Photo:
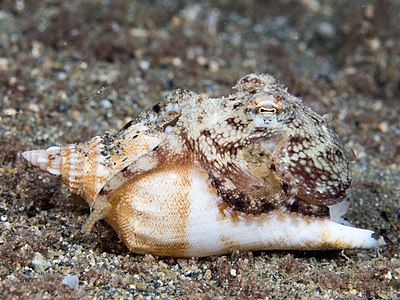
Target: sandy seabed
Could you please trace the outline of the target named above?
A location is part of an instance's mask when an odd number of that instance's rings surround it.
[[[400,297],[399,219],[400,179],[400,24],[398,17],[399,1],[321,1],[301,0],[259,1],[113,1],[109,0],[73,1],[46,0],[16,1],[0,1],[0,299],[102,299],[108,298],[165,299],[394,299]],[[79,232],[90,211],[83,200],[70,194],[57,180],[30,166],[18,155],[21,151],[86,140],[107,130],[115,132],[140,111],[159,100],[170,90],[182,87],[211,96],[226,95],[241,76],[253,72],[270,72],[317,112],[333,114],[332,125],[348,147],[356,151],[357,159],[353,164],[352,206],[346,218],[357,227],[372,229],[385,237],[388,245],[380,249],[345,251],[282,251],[236,252],[230,255],[197,259],[174,259],[129,253],[106,223],[100,221],[88,238]]]

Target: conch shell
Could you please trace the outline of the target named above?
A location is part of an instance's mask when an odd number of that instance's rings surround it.
[[[22,152],[23,157],[31,163],[52,174],[60,176],[71,192],[81,195],[93,210],[82,230],[88,234],[97,221],[104,218],[114,229],[127,247],[134,252],[179,257],[204,256],[228,253],[236,249],[243,250],[304,250],[370,248],[385,244],[383,237],[375,238],[374,232],[345,225],[342,218],[350,203],[348,195],[351,179],[348,153],[324,119],[303,104],[301,100],[291,95],[271,75],[251,74],[241,78],[235,87],[237,93],[221,98],[205,98],[186,90],[175,90],[163,100],[130,122],[116,134],[105,134],[79,144]]]

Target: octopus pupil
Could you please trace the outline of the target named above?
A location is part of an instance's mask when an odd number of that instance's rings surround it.
[[[159,113],[161,110],[160,104],[157,104],[152,107],[152,108],[155,113]]]

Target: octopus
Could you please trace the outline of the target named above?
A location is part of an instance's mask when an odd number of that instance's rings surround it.
[[[371,231],[352,227],[342,218],[350,204],[349,190],[351,183],[350,161],[353,155],[344,146],[330,126],[327,117],[319,115],[303,104],[302,100],[292,95],[272,76],[265,74],[249,74],[240,79],[234,87],[234,93],[225,97],[211,98],[183,89],[172,91],[161,101],[139,115],[114,134],[106,133],[81,143],[23,152],[22,156],[32,164],[61,178],[71,192],[82,196],[91,208],[91,213],[83,227],[82,231],[88,235],[98,220],[104,219],[111,225],[127,248],[133,252],[175,257],[196,257],[225,254],[237,250],[312,250],[370,248],[386,244],[384,240]]]

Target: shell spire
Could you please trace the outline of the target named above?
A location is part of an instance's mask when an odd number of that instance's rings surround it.
[[[47,149],[36,150],[32,150],[26,151],[21,154],[25,159],[33,165],[38,167],[43,170],[48,172],[54,175],[60,175],[61,171],[61,161],[60,157],[61,153],[61,147],[54,146]]]
[[[73,144],[63,147],[53,146],[46,149],[24,151],[21,155],[33,165],[38,167],[42,170],[46,171],[53,175],[60,176],[62,180],[67,186],[71,192],[82,195],[90,203],[94,200],[99,190],[113,170],[113,168],[107,168],[97,167],[92,169],[91,166],[94,166],[96,159],[101,165],[101,160],[96,154],[99,142],[97,137],[88,142],[80,144]],[[91,153],[92,158],[87,158],[85,154]]]
[[[155,135],[142,134],[149,128],[140,124],[135,124],[128,127],[114,135],[107,133],[101,136],[97,136],[85,142],[76,144],[71,144],[64,147],[60,147],[54,146],[47,149],[33,150],[26,151],[21,154],[25,159],[35,166],[54,175],[60,176],[71,192],[78,194],[84,197],[90,206],[93,205],[100,191],[104,186],[108,179],[142,155],[157,146],[160,142],[160,138]]]

